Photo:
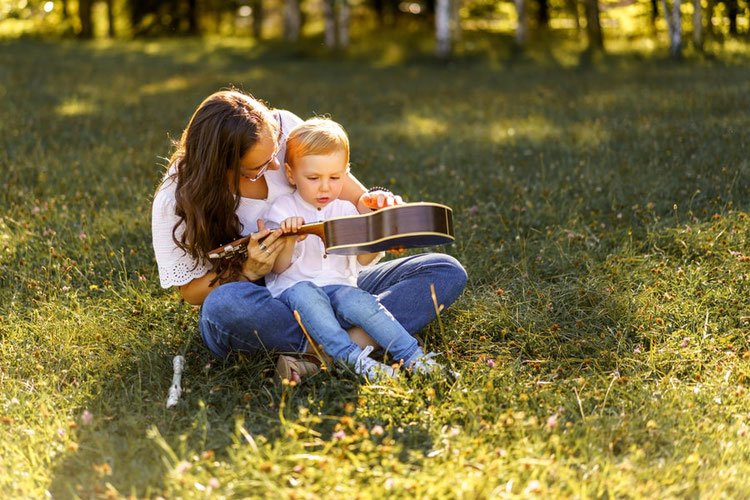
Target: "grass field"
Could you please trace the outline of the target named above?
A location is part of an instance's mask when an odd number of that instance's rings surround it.
[[[503,55],[508,40],[477,40],[477,50],[445,65],[434,63],[417,39],[379,49],[355,48],[348,58],[310,57],[315,51],[236,41],[56,42],[0,41],[0,490],[5,497],[167,497],[411,498],[570,497],[742,497],[750,490],[750,220],[750,52],[737,49],[732,56],[675,63],[625,52],[582,67],[565,47],[520,58]],[[442,250],[459,258],[470,274],[466,294],[423,334],[428,347],[463,375],[456,382],[423,378],[369,386],[342,372],[319,374],[294,387],[273,385],[271,356],[257,355],[219,363],[201,346],[196,312],[159,284],[151,249],[150,202],[171,146],[203,96],[232,84],[304,117],[327,112],[351,133],[353,172],[366,183],[386,185],[409,200],[437,200],[455,208],[457,243]],[[174,354],[187,356],[183,398],[175,409],[164,408]]]

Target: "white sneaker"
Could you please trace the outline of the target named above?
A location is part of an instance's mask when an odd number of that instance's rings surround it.
[[[413,372],[421,374],[437,373],[441,374],[445,372],[445,368],[434,360],[433,358],[439,355],[440,353],[431,352],[427,354],[424,354],[416,359],[411,366]]]
[[[440,355],[441,353],[431,352],[427,354],[421,354],[411,365],[412,372],[422,375],[429,374],[450,375],[457,379],[460,377],[460,373],[449,369],[435,361],[433,358]]]
[[[376,381],[382,377],[385,377],[394,379],[398,378],[398,373],[394,368],[383,363],[381,363],[369,357],[369,355],[374,349],[372,346],[368,346],[363,349],[354,362],[354,369],[356,373],[363,376],[369,380]]]

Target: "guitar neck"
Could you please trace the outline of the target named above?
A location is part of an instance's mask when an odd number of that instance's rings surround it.
[[[209,253],[209,258],[214,259],[228,257],[235,254],[247,252],[247,246],[251,240],[252,235],[248,235],[214,250]],[[325,245],[325,238],[324,221],[302,225],[296,233],[291,233],[285,236],[306,235],[315,235],[321,238]],[[258,241],[262,242],[265,238]]]
[[[317,222],[313,223],[305,224],[298,229],[297,233],[293,233],[298,235],[301,234],[315,235],[321,238],[325,244],[325,239],[324,222]]]

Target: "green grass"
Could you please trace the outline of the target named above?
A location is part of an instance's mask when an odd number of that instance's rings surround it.
[[[580,65],[575,47],[511,58],[506,39],[477,38],[470,52],[444,66],[433,62],[415,38],[377,50],[361,44],[348,57],[309,57],[319,51],[235,41],[60,42],[10,41],[0,43],[0,489],[9,497],[154,497],[228,496],[469,498],[506,496],[621,497],[743,496],[750,487],[750,267],[748,235],[750,203],[750,61],[746,47],[727,56],[676,64],[626,51],[589,66]],[[262,354],[219,363],[201,346],[195,311],[159,286],[150,240],[150,202],[170,146],[204,96],[231,83],[299,114],[328,113],[350,131],[354,173],[366,183],[386,185],[409,200],[436,200],[455,208],[457,244],[443,249],[463,261],[470,277],[466,293],[422,336],[462,377],[456,382],[428,379],[365,386],[346,372],[320,374],[293,388],[272,385],[270,357]],[[184,395],[175,409],[164,408],[174,354],[185,353]]]

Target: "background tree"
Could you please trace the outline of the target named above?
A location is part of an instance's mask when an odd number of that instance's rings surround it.
[[[461,12],[462,0],[451,0],[451,17],[450,21],[451,25],[451,36],[454,43],[456,43],[460,41],[462,37]]]
[[[580,24],[579,7],[578,0],[564,0],[565,9],[568,11],[573,18],[576,31],[577,35],[580,31],[581,26]]]
[[[80,23],[80,30],[78,34],[79,37],[85,39],[89,39],[93,37],[92,9],[93,0],[79,0],[78,5],[78,15]]]
[[[706,16],[707,20],[706,27],[706,36],[711,39],[716,39],[716,34],[713,23],[713,19],[715,11],[716,5],[716,0],[707,0]]]
[[[528,27],[527,14],[527,4],[528,0],[514,0],[514,2],[518,18],[515,36],[515,45],[519,48],[523,48],[526,43]]]
[[[693,14],[693,41],[694,47],[698,50],[702,50],[703,43],[702,34],[702,9],[701,0],[693,0],[693,5],[694,9]]]
[[[114,0],[106,0],[107,12],[108,30],[108,34],[109,38],[115,38],[115,30],[114,23],[115,25],[114,8]]]
[[[439,57],[447,57],[454,52],[462,34],[462,16],[467,27],[473,31],[505,29],[505,20],[516,10],[517,24],[511,26],[516,47],[527,47],[534,30],[549,30],[551,36],[538,37],[537,45],[555,43],[553,37],[567,37],[565,30],[574,28],[580,33],[582,15],[586,17],[587,52],[603,50],[603,32],[600,21],[602,8],[613,23],[605,30],[614,37],[622,36],[655,35],[666,26],[654,21],[662,3],[671,53],[678,58],[684,44],[680,16],[681,0],[608,0],[605,4],[595,0],[515,0],[511,3],[492,0],[330,0],[313,0],[302,9],[298,0],[0,0],[0,31],[15,33],[63,36],[75,35],[83,39],[99,36],[164,36],[200,34],[202,30],[215,34],[261,37],[265,20],[273,32],[281,32],[285,40],[295,43],[301,35],[302,26],[308,15],[317,25],[326,26],[325,39],[329,48],[345,48],[349,45],[350,27],[357,22],[364,31],[362,38],[368,38],[366,31],[373,21],[379,26],[388,25],[395,28],[393,34],[398,37],[400,32],[434,32],[435,52]],[[704,10],[700,0],[692,0],[692,44],[701,51],[705,38],[721,41],[724,36],[744,35],[750,0],[708,0]],[[719,45],[712,44],[708,50],[721,50]],[[552,22],[564,19],[571,23]],[[470,41],[465,48],[477,45]]]
[[[199,33],[197,13],[197,0],[129,0],[130,20],[134,36],[151,36],[169,34],[195,34]],[[222,21],[222,15],[230,7],[233,11],[233,6],[224,2],[218,3],[206,2],[207,11],[215,14],[215,24],[220,25]]]
[[[650,0],[650,17],[649,15],[650,22],[650,26],[652,31],[652,35],[655,36],[657,32],[657,21],[660,15],[659,13],[658,0]]]
[[[587,21],[586,26],[586,30],[588,42],[587,52],[598,52],[604,50],[603,38],[600,20],[600,12],[599,5],[597,0],[584,0],[584,7]]]
[[[285,41],[290,42],[296,42],[299,38],[301,27],[301,21],[300,0],[284,0],[283,15],[283,36]]]
[[[682,36],[681,15],[680,6],[681,0],[673,0],[671,12],[667,0],[661,0],[667,25],[670,44],[670,56],[674,58],[680,58],[682,54]]]
[[[339,0],[338,27],[337,31],[339,47],[344,48],[348,47],[350,35],[350,20],[351,10],[349,0]]]
[[[544,29],[549,28],[550,14],[549,4],[548,0],[538,0],[537,5],[537,9],[536,16],[537,26]]]
[[[451,0],[437,0],[436,4],[435,21],[436,53],[437,57],[444,59],[450,57],[452,51],[451,34]]]
[[[325,43],[329,50],[333,50],[339,48],[343,49],[347,47],[349,43],[350,8],[348,0],[323,0],[323,10],[325,21],[325,30],[324,35]]]
[[[738,0],[724,0],[725,5],[727,10],[727,16],[729,20],[729,34],[733,36],[738,35],[738,30],[737,21],[739,10]]]
[[[252,32],[253,36],[256,40],[260,40],[262,37],[262,30],[264,18],[263,4],[262,0],[251,0],[250,4],[252,11]]]

